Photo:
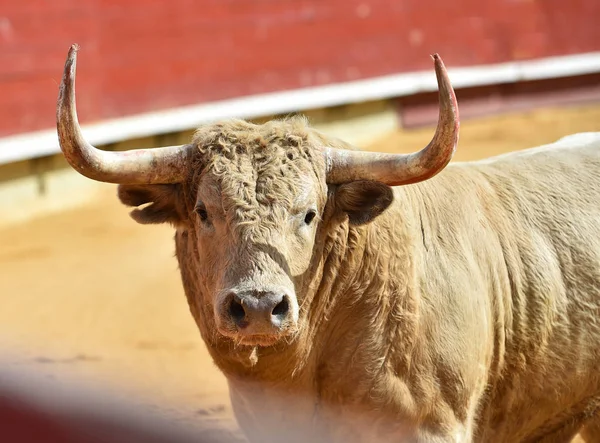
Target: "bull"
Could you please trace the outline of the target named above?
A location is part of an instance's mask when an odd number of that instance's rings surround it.
[[[548,145],[480,161],[449,164],[459,140],[459,114],[455,94],[440,56],[433,56],[439,91],[439,119],[434,137],[424,149],[412,154],[389,154],[359,151],[343,141],[320,134],[301,118],[289,118],[258,125],[236,119],[202,125],[188,145],[117,152],[100,151],[85,140],[78,124],[75,102],[76,45],[68,53],[57,105],[57,126],[61,149],[72,168],[91,179],[118,184],[118,196],[139,224],[169,223],[174,227],[176,255],[189,308],[212,358],[229,382],[231,401],[240,426],[252,441],[315,441],[500,442],[567,441],[579,432],[589,442],[600,441],[597,431],[600,420],[600,194],[600,134],[577,134]]]

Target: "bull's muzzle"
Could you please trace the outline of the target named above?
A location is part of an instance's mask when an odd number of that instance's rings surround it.
[[[250,291],[231,291],[221,297],[216,308],[217,324],[221,333],[234,339],[241,344],[254,345],[271,345],[296,329],[298,317],[298,309],[296,297],[283,291],[263,291],[254,290]]]

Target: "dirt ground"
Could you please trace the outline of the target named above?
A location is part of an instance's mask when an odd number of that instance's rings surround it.
[[[83,207],[0,230],[0,348],[5,355],[13,356],[11,365],[17,368],[34,367],[58,381],[75,377],[106,384],[119,395],[136,398],[147,407],[182,423],[235,430],[230,408],[225,380],[213,365],[194,325],[182,292],[174,251],[171,228],[164,226],[140,226],[129,218],[127,209],[117,202],[114,185],[106,185],[103,197]],[[456,160],[475,159],[550,142],[570,133],[586,131],[600,131],[600,105],[579,108],[542,110],[520,115],[493,117],[463,122]],[[406,134],[398,133],[383,137],[369,148],[391,151],[410,151],[425,146],[432,134],[432,128],[424,128]]]

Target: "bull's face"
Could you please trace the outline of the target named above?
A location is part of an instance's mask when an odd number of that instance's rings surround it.
[[[314,282],[314,264],[320,259],[324,240],[338,223],[366,224],[383,212],[393,200],[390,186],[413,183],[427,179],[443,169],[453,155],[458,138],[458,114],[455,96],[440,58],[434,56],[440,95],[440,117],[436,133],[429,146],[414,154],[386,154],[355,151],[345,143],[327,138],[310,129],[301,118],[256,125],[236,120],[202,127],[190,145],[131,151],[123,153],[101,151],[86,143],[77,121],[74,84],[77,46],[72,46],[66,63],[57,108],[57,125],[61,148],[70,164],[81,173],[92,179],[120,184],[119,197],[128,206],[147,206],[134,210],[132,216],[141,223],[170,223],[177,227],[177,253],[190,306],[206,340],[216,334],[222,339],[249,345],[272,345],[291,335],[303,326],[303,316],[310,308],[307,295],[319,285]]]
[[[335,186],[327,185],[326,167],[322,151],[327,139],[308,128],[302,118],[256,125],[240,121],[234,121],[203,127],[198,131],[194,141],[196,151],[190,163],[191,170],[186,184],[168,188],[163,185],[120,185],[119,196],[125,204],[153,203],[143,209],[133,211],[134,218],[142,223],[169,221],[178,228],[178,245],[184,280],[194,280],[191,303],[199,324],[214,326],[218,333],[242,345],[268,346],[294,335],[302,321],[301,314],[311,307],[305,304],[310,287],[310,269],[320,257],[320,247],[331,228],[346,219],[353,224],[368,223],[384,211],[392,201],[393,195],[390,186],[372,181],[356,181]]]
[[[196,139],[199,149],[200,164],[204,166],[196,179],[197,189],[193,196],[193,217],[191,227],[197,248],[199,266],[197,270],[203,301],[212,307],[209,314],[214,316],[214,322],[219,333],[241,344],[254,345],[269,345],[297,331],[303,289],[299,284],[311,261],[317,227],[326,202],[326,188],[323,162],[316,161],[305,132],[294,128],[294,122],[257,126],[242,121],[200,129]]]

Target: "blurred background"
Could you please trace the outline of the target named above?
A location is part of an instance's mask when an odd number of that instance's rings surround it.
[[[119,398],[136,398],[140,406],[178,423],[226,432],[228,442],[239,438],[230,410],[225,381],[214,367],[195,328],[181,289],[170,227],[136,225],[116,199],[116,186],[89,181],[68,168],[60,153],[55,130],[55,105],[66,54],[71,44],[79,43],[77,84],[79,120],[88,139],[102,149],[117,150],[186,143],[198,124],[233,116],[259,121],[294,113],[304,113],[318,129],[370,150],[410,152],[419,149],[431,139],[437,118],[437,93],[431,53],[439,53],[445,62],[458,97],[462,126],[456,161],[475,159],[552,142],[574,132],[600,131],[600,3],[596,0],[457,0],[452,2],[435,0],[95,0],[4,0],[0,9],[0,350],[11,373],[31,371],[59,386],[76,379],[107,387]]]

